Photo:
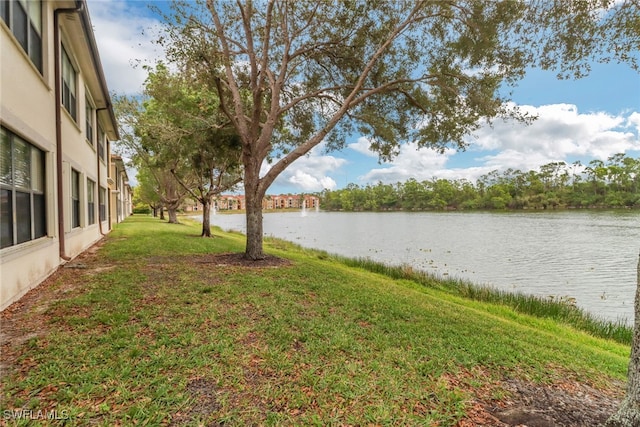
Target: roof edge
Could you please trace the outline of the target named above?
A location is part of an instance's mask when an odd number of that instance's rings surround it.
[[[92,59],[106,102],[106,104],[103,108],[107,110],[114,129],[115,140],[119,140],[120,137],[118,129],[118,125],[112,103],[110,93],[108,88],[95,38],[87,5],[86,0],[76,0],[76,5],[80,8],[79,13],[84,31],[86,35]]]

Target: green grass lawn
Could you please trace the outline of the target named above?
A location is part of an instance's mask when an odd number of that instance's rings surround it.
[[[625,379],[630,346],[593,336],[549,319],[521,314],[504,305],[469,300],[446,289],[346,265],[341,259],[268,238],[265,248],[268,254],[290,260],[282,265],[249,267],[219,261],[215,254],[244,251],[244,235],[215,231],[215,238],[199,239],[200,223],[171,225],[150,217],[134,216],[115,228],[98,251],[77,261],[80,268],[64,268],[42,286],[37,300],[5,315],[24,334],[35,332],[31,338],[4,347],[13,366],[2,382],[2,414],[20,408],[63,415],[65,419],[41,422],[62,425],[429,425],[451,426],[463,419],[477,395],[498,401],[506,396],[499,381],[510,378],[545,384],[569,379],[603,388]],[[14,419],[16,425],[28,425],[28,419]]]

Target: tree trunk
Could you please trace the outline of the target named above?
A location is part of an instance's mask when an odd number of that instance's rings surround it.
[[[245,181],[245,197],[246,219],[246,244],[245,257],[251,260],[257,260],[264,259],[263,246],[263,229],[262,206],[262,194]]]
[[[167,200],[163,203],[167,210],[168,216],[168,223],[173,224],[178,224],[179,222],[177,218],[177,211],[180,205],[180,199],[173,199],[171,200]]]
[[[164,210],[164,206],[162,203],[159,207],[160,215],[160,220],[164,220],[165,219]]]
[[[605,427],[631,427],[640,426],[640,257],[637,268],[637,284],[635,297],[634,314],[634,332],[630,360],[628,370],[628,377],[627,394],[620,407],[617,412],[610,417],[605,424]]]
[[[168,218],[168,223],[174,224],[178,224],[179,223],[177,217],[177,207],[173,206],[174,205],[170,205],[168,206],[167,207],[168,214],[169,220]]]
[[[201,237],[212,237],[210,223],[211,199],[210,197],[205,197],[199,201],[201,201],[203,205],[202,230]]]

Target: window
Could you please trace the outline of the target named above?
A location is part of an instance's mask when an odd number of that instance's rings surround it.
[[[76,72],[71,63],[71,61],[64,47],[62,47],[62,103],[74,120],[77,120],[76,107],[76,81],[77,79]]]
[[[100,222],[108,220],[107,219],[107,205],[105,204],[107,199],[107,191],[104,187],[100,187],[100,193],[98,193],[98,202],[100,213]]]
[[[87,204],[88,224],[90,225],[95,223],[95,192],[96,186],[95,182],[90,179],[87,179]]]
[[[98,129],[98,151],[100,159],[105,160],[105,154],[104,145],[105,135],[101,128],[99,126]]]
[[[23,49],[28,55],[35,66],[42,74],[42,29],[41,6],[40,0],[26,0],[10,1],[2,0],[0,3],[0,15],[6,24],[10,29]]]
[[[71,185],[72,215],[72,228],[80,227],[80,173],[72,168],[71,179]]]
[[[100,187],[99,196],[99,219],[101,222],[106,220],[106,189],[102,187]]]
[[[87,96],[85,99],[85,128],[86,138],[89,144],[93,147],[94,143],[93,142],[94,116],[94,110],[90,101]]]
[[[46,209],[44,191],[44,153],[40,150],[4,128],[0,128],[0,247],[4,248],[42,237],[46,235]]]

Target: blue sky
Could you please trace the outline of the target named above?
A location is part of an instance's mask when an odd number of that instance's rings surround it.
[[[423,180],[435,178],[474,180],[493,170],[517,169],[531,170],[550,162],[563,161],[570,163],[579,160],[585,164],[594,159],[606,160],[611,155],[622,152],[634,157],[640,157],[640,75],[627,65],[594,64],[591,74],[580,80],[557,80],[553,72],[532,70],[514,90],[510,99],[522,109],[536,114],[539,119],[529,126],[496,121],[492,128],[483,128],[468,138],[471,146],[464,152],[449,150],[442,155],[426,149],[417,150],[414,144],[407,140],[394,162],[380,164],[376,154],[369,151],[366,139],[353,136],[343,151],[325,154],[320,147],[295,162],[279,177],[269,190],[269,194],[311,192],[320,191],[324,188],[339,189],[350,183],[363,185],[380,181],[394,183],[412,178]],[[102,63],[110,90],[119,94],[140,93],[146,75],[139,64],[153,64],[163,52],[151,42],[161,29],[161,24],[148,7],[150,2],[164,8],[168,2],[108,0],[89,0],[88,4]]]

